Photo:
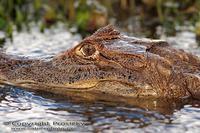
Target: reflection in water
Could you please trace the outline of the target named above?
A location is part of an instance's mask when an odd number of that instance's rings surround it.
[[[44,93],[40,93],[40,95],[34,94],[33,92],[29,92],[16,88],[10,87],[5,88],[1,88],[1,109],[0,107],[1,113],[1,121],[19,121],[39,119],[40,120],[56,121],[75,120],[86,120],[90,123],[85,130],[100,130],[110,128],[112,127],[118,129],[124,129],[133,128],[144,127],[148,125],[152,122],[157,120],[166,122],[167,116],[154,112],[146,111],[146,109],[142,109],[130,106],[115,105],[114,103],[110,103],[94,101],[92,102],[81,100],[83,101],[72,99],[69,97],[61,98],[52,94]]]
[[[170,128],[174,129],[173,126],[182,128],[179,123],[183,122],[188,120],[183,117],[189,117],[191,122],[199,119],[199,116],[192,115],[193,113],[197,114],[200,113],[200,108],[194,107],[199,105],[198,103],[190,100],[185,101],[181,101],[155,100],[148,100],[146,99],[143,101],[135,99],[124,99],[120,101],[109,102],[105,102],[102,98],[98,100],[93,100],[85,98],[66,96],[65,97],[44,92],[32,92],[17,88],[7,86],[0,89],[1,96],[0,107],[0,122],[17,121],[21,122],[26,121],[40,121],[57,122],[72,121],[79,120],[87,122],[87,126],[80,128],[76,128],[72,130],[79,131],[104,131],[112,129],[113,130],[128,130],[132,129],[142,131],[149,130]],[[10,130],[7,125],[0,124],[0,131]],[[187,104],[194,105],[192,106],[183,106]]]

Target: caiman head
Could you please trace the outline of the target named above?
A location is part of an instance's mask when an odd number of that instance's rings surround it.
[[[1,82],[5,84],[9,84],[26,88],[37,89],[48,91],[56,93],[66,94],[71,91],[79,93],[84,92],[90,93],[91,92],[99,92],[103,94],[108,94],[131,97],[142,97],[146,96],[161,97],[181,97],[190,96],[190,93],[187,89],[186,81],[183,77],[183,74],[179,72],[176,73],[173,67],[174,62],[157,54],[156,51],[157,45],[161,48],[169,46],[166,42],[146,39],[138,39],[133,37],[129,37],[121,34],[110,25],[100,29],[92,35],[86,38],[73,48],[64,52],[60,53],[51,59],[45,60],[16,59],[2,54],[0,72]],[[169,49],[164,52],[170,51]]]

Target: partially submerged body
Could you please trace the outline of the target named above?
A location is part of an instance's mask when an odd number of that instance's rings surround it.
[[[169,46],[167,42],[158,40],[140,39],[123,35],[117,31],[110,25],[99,30],[91,36],[86,38],[75,47],[59,54],[49,60],[36,60],[24,58],[18,58],[7,55],[2,52],[0,56],[0,83],[38,90],[42,90],[60,94],[77,93],[85,95],[86,93],[90,94],[97,93],[100,97],[104,95],[109,95],[138,98],[143,97],[149,97],[160,98],[164,97],[169,98],[188,98],[186,97],[200,98],[200,58],[180,50],[175,49]]]

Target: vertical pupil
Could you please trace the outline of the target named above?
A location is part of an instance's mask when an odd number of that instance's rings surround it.
[[[90,48],[88,47],[86,47],[86,52],[88,56],[90,53]]]

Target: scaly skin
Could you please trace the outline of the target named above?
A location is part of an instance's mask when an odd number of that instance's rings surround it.
[[[110,25],[100,29],[92,35],[86,38],[75,47],[59,54],[49,60],[36,60],[24,58],[14,57],[1,52],[0,57],[0,82],[3,84],[7,84],[27,88],[46,91],[65,95],[70,92],[85,93],[94,93],[98,92],[101,95],[111,95],[129,97],[152,97],[157,98],[161,97],[172,98],[183,98],[192,97],[198,99],[200,94],[200,58],[180,50],[175,49],[169,46],[167,42],[159,40],[140,39],[126,36],[121,34]]]

